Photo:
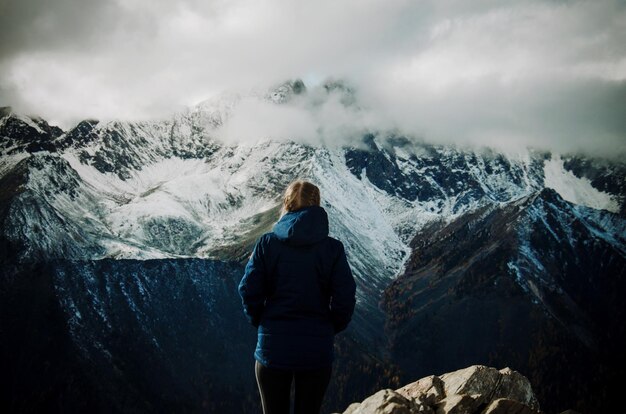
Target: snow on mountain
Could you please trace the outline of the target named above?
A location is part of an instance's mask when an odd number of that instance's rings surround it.
[[[424,144],[397,135],[365,134],[361,146],[323,148],[299,143],[269,140],[227,146],[211,136],[245,96],[233,93],[220,95],[170,119],[142,123],[84,121],[63,134],[41,120],[29,120],[5,110],[0,130],[2,154],[0,169],[10,191],[5,190],[4,233],[17,258],[24,261],[42,257],[101,259],[105,257],[134,259],[192,257],[243,260],[256,239],[278,219],[281,192],[294,178],[308,178],[320,185],[324,206],[329,210],[331,234],[346,243],[349,259],[364,287],[361,296],[378,295],[401,270],[410,252],[409,242],[424,228],[434,222],[450,223],[458,217],[483,207],[505,205],[551,187],[572,203],[615,212],[620,208],[617,196],[596,189],[589,180],[565,170],[561,158],[532,150],[512,156],[485,149],[468,150]],[[299,82],[286,82],[271,93],[252,92],[252,96],[283,106],[294,96],[308,93]],[[623,225],[617,220],[595,223],[602,234],[623,231]]]
[[[224,94],[166,120],[142,123],[85,121],[63,134],[46,125],[44,129],[9,112],[2,118],[2,158],[0,169],[4,178],[29,158],[52,161],[57,167],[25,172],[26,188],[46,202],[65,223],[93,234],[88,240],[100,253],[92,258],[228,257],[236,252],[244,254],[236,245],[250,245],[259,232],[269,230],[277,215],[281,191],[292,180],[299,177],[310,178],[321,186],[325,205],[331,212],[331,232],[350,246],[354,263],[361,274],[376,274],[378,290],[401,269],[411,238],[431,221],[447,221],[487,204],[507,203],[547,187],[554,188],[567,200],[596,208],[618,209],[617,198],[592,187],[589,181],[564,170],[559,158],[544,161],[547,155],[530,151],[516,156],[508,156],[487,150],[463,150],[417,143],[398,136],[367,135],[361,147],[321,148],[290,142],[264,141],[251,144],[226,145],[212,138],[212,131],[223,123],[242,98],[242,94]],[[306,88],[297,82],[288,82],[263,97],[282,106],[292,95],[306,93]],[[73,199],[62,189],[54,193],[49,190],[51,183],[64,181],[71,176]],[[25,230],[22,235],[24,244],[37,245],[34,235]],[[20,228],[10,216],[5,228]],[[48,143],[40,135],[48,130]]]
[[[545,187],[555,189],[564,199],[573,203],[597,209],[602,209],[617,213],[620,211],[620,207],[619,202],[616,196],[599,190],[593,187],[590,180],[585,177],[578,177],[570,171],[565,170],[564,165],[564,161],[558,156],[553,156],[550,160],[546,160],[544,172],[545,176]]]
[[[385,290],[381,304],[387,314],[386,333],[392,358],[415,378],[425,373],[475,362],[514,365],[531,377],[534,383],[546,385],[538,391],[541,401],[551,401],[550,412],[558,412],[586,390],[593,396],[606,388],[606,382],[624,368],[622,350],[626,341],[623,327],[624,309],[622,305],[626,265],[624,219],[610,212],[572,204],[562,199],[553,189],[544,189],[507,204],[485,206],[457,218],[449,223],[433,223],[422,230],[411,242],[412,251],[404,270]],[[610,402],[591,399],[585,401],[589,412],[601,412]],[[556,393],[552,384],[560,384]]]
[[[321,187],[322,203],[329,213],[330,234],[343,242],[358,285],[358,305],[351,331],[341,349],[357,361],[345,368],[356,385],[375,366],[389,376],[395,374],[377,359],[389,357],[406,371],[440,372],[455,360],[470,365],[485,357],[530,364],[519,355],[548,360],[547,368],[561,365],[530,339],[536,327],[556,349],[565,342],[568,358],[603,340],[592,322],[607,321],[603,298],[615,304],[626,251],[624,166],[610,162],[531,151],[508,155],[487,149],[466,149],[432,145],[395,134],[372,131],[350,146],[316,146],[293,141],[263,140],[230,144],[217,140],[216,133],[247,94],[224,94],[168,119],[150,122],[100,122],[87,119],[65,133],[43,121],[0,109],[0,263],[25,266],[28,277],[51,277],[54,297],[71,329],[86,325],[85,331],[70,332],[71,339],[93,364],[111,353],[128,362],[144,361],[145,344],[132,348],[137,352],[126,358],[128,336],[119,336],[130,319],[151,351],[150,358],[173,367],[168,355],[187,339],[191,323],[170,336],[167,324],[184,326],[185,311],[163,322],[162,310],[177,309],[180,296],[170,303],[166,292],[179,296],[179,286],[170,286],[169,274],[181,272],[180,281],[190,296],[199,288],[201,297],[190,309],[201,309],[202,322],[227,327],[231,321],[203,306],[215,299],[212,288],[224,289],[232,320],[240,315],[234,284],[256,240],[278,220],[282,191],[295,178],[307,178]],[[273,91],[251,92],[251,96],[272,105],[288,105],[309,93],[301,82],[287,82]],[[354,92],[334,83],[314,93],[318,100],[326,93],[343,93],[342,105],[356,105]],[[111,372],[107,360],[101,369],[108,373],[111,386],[134,375]],[[50,260],[56,263],[47,274],[28,268]],[[474,335],[491,335],[487,351],[483,341],[465,342]],[[160,352],[163,340],[172,342],[170,352]],[[226,349],[220,338],[211,337],[216,349]],[[222,266],[227,264],[229,277],[221,280]],[[205,366],[214,366],[214,355],[207,355]],[[607,332],[621,329],[611,322],[606,325]],[[172,381],[189,377],[173,373]],[[554,320],[561,324],[556,338]],[[203,268],[211,274],[197,278]]]

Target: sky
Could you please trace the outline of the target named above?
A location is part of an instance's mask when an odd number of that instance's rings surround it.
[[[309,1],[287,0],[0,0],[0,106],[11,106],[20,113],[35,114],[67,128],[84,118],[139,120],[163,117],[224,93],[271,87],[289,79],[302,79],[311,93],[307,101],[271,109],[263,102],[244,101],[221,133],[225,139],[238,140],[242,135],[315,141],[356,135],[365,129],[394,130],[429,142],[514,148],[530,146],[561,151],[583,151],[605,155],[626,154],[626,0],[561,1],[557,0],[323,0]],[[331,96],[320,105],[314,105],[316,87],[328,79],[340,79],[354,88],[359,110],[347,108]]]

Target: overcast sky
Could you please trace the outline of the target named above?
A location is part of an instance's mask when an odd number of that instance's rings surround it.
[[[474,143],[501,146],[539,146],[563,151],[586,150],[605,154],[626,153],[626,0],[565,1],[447,0],[254,0],[250,1],[228,0],[0,0],[0,105],[9,105],[21,112],[37,114],[66,126],[83,118],[142,119],[163,116],[227,90],[243,90],[268,86],[287,79],[302,78],[310,89],[328,77],[348,80],[355,88],[364,112],[357,116],[341,114],[338,106],[326,106],[322,114],[314,114],[311,122],[360,122],[368,128],[374,122],[434,142]],[[285,135],[307,133],[296,127],[297,113],[278,130]],[[252,131],[259,117],[246,118],[247,110],[234,117]],[[281,116],[269,115],[272,122],[281,123]]]

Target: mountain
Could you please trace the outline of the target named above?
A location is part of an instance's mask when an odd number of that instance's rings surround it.
[[[243,412],[255,411],[254,383],[243,356],[252,354],[254,331],[245,325],[235,287],[254,242],[278,220],[281,192],[295,178],[308,178],[319,185],[330,220],[330,234],[343,241],[358,285],[357,311],[350,329],[338,337],[336,375],[326,404],[329,410],[412,378],[479,363],[512,367],[529,377],[541,400],[550,396],[548,409],[576,408],[593,410],[609,406],[613,402],[578,396],[582,392],[608,393],[603,380],[623,374],[624,323],[618,295],[623,289],[626,236],[624,215],[626,166],[621,162],[530,150],[516,154],[434,145],[401,135],[372,131],[350,145],[322,146],[264,138],[250,143],[227,144],[216,134],[243,100],[255,99],[281,106],[311,98],[315,106],[325,95],[339,94],[341,103],[358,109],[354,91],[337,81],[311,91],[296,80],[250,96],[225,94],[162,121],[134,122],[86,120],[65,132],[42,119],[20,115],[7,108],[0,111],[0,193],[2,300],[3,361],[20,376],[3,376],[2,407],[37,409],[62,402],[78,410],[85,407],[99,411],[124,411],[128,401],[141,401],[131,408],[138,412],[165,410]],[[239,385],[248,390],[243,401],[233,390]],[[35,391],[11,392],[33,382]],[[224,355],[226,348],[237,354],[237,362]],[[222,381],[218,380],[230,365],[233,372]]]
[[[621,294],[626,287],[623,220],[612,214],[569,204],[550,188],[544,190],[503,206],[481,208],[446,225],[434,223],[412,241],[413,250],[404,272],[386,289],[383,304],[388,316],[387,331],[394,360],[414,377],[438,370],[461,366],[468,361],[496,365],[506,362],[524,370],[533,384],[541,384],[546,390],[538,390],[538,396],[548,402],[566,377],[572,395],[599,395],[617,378],[613,376],[626,365],[620,350],[626,340],[622,321],[624,316]],[[594,406],[583,406],[585,412],[594,412]],[[599,222],[611,223],[605,229],[598,227]],[[551,410],[559,407],[546,404]]]

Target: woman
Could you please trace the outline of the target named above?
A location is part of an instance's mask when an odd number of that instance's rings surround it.
[[[330,380],[334,335],[345,329],[351,319],[355,304],[355,283],[341,242],[328,236],[328,217],[320,202],[319,188],[307,181],[295,181],[286,188],[283,200],[283,214],[273,228],[273,232],[262,235],[257,242],[248,262],[239,289],[245,313],[252,325],[258,328],[258,338],[255,354],[255,371],[264,414],[289,414],[291,383],[295,385],[294,410],[296,414],[319,413],[325,391]]]

